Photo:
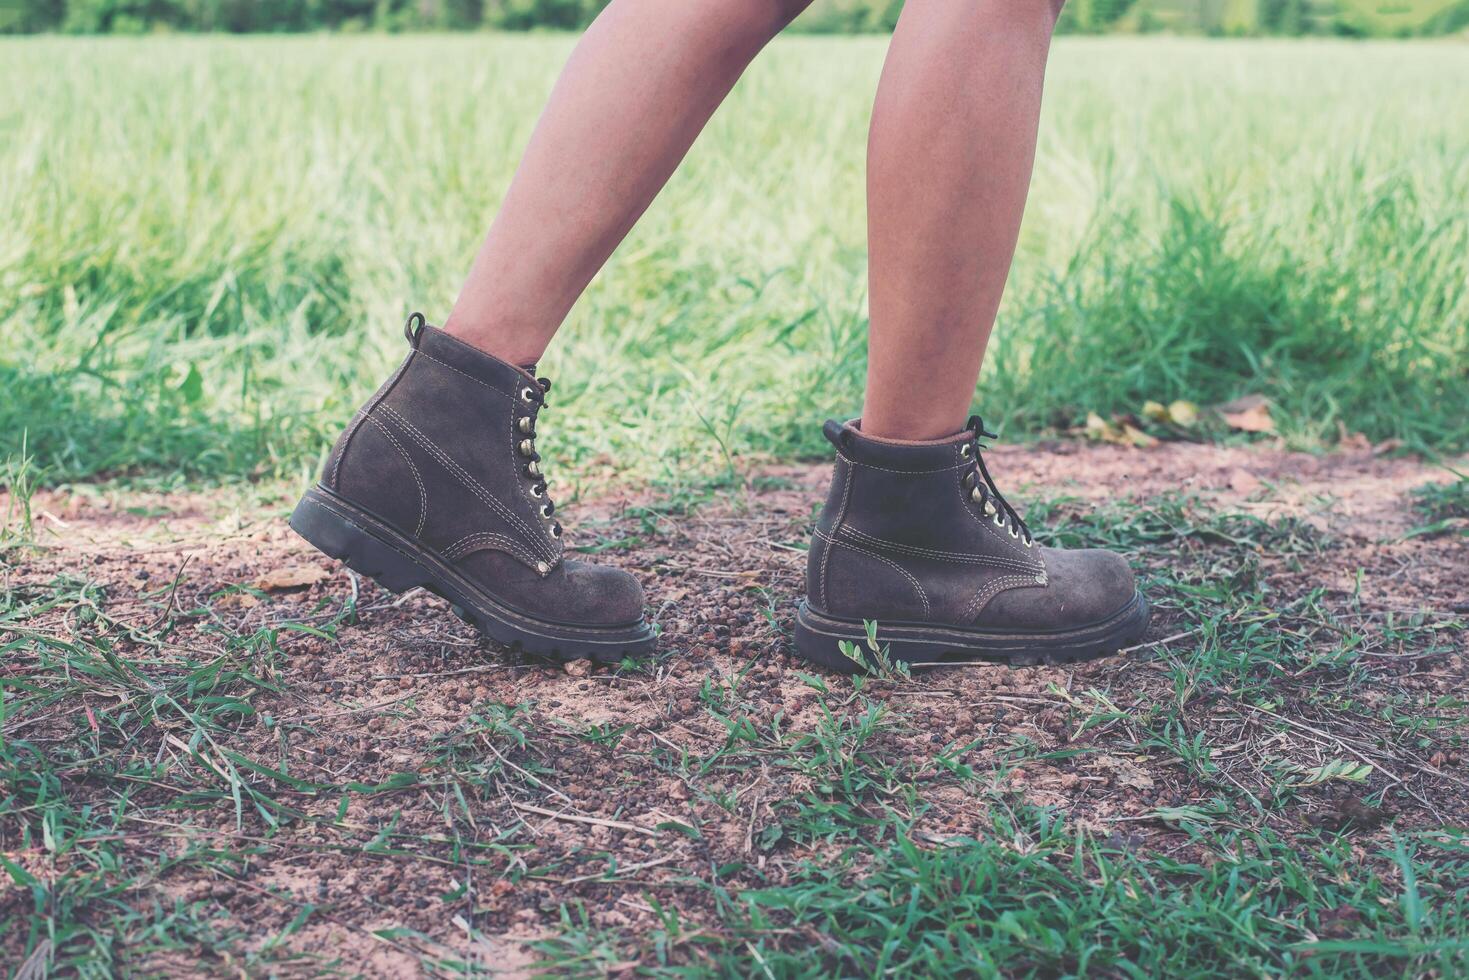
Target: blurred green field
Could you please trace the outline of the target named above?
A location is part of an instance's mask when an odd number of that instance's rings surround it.
[[[152,480],[306,475],[337,428],[402,353],[401,320],[412,309],[443,317],[572,39],[561,36],[20,39],[0,41],[0,460],[26,447],[45,482],[121,473]],[[1288,441],[1311,448],[1355,431],[1435,450],[1469,445],[1469,49],[1454,43],[1251,42],[1063,38],[1054,52],[1034,188],[1016,267],[975,406],[1014,437],[1179,397],[1210,404],[1252,392],[1269,395]],[[866,119],[885,44],[879,38],[781,38],[751,70],[658,202],[579,305],[543,367],[557,381],[549,453],[579,465],[600,459],[647,476],[721,463],[726,453],[819,454],[819,421],[860,407],[866,321],[862,178]]]

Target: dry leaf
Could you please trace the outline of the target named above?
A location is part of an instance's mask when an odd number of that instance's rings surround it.
[[[1198,410],[1196,405],[1189,401],[1180,399],[1172,402],[1165,406],[1158,402],[1150,400],[1144,403],[1142,414],[1151,420],[1186,428],[1193,426],[1198,419]]]
[[[1366,452],[1373,450],[1372,444],[1366,435],[1360,432],[1348,432],[1344,425],[1338,421],[1339,435],[1339,449],[1351,451]]]
[[[1364,830],[1370,830],[1388,819],[1393,814],[1385,808],[1374,807],[1355,797],[1347,797],[1327,811],[1309,816],[1307,821],[1332,830],[1341,830],[1351,826]]]
[[[1094,412],[1089,412],[1085,424],[1085,432],[1088,437],[1096,440],[1112,442],[1116,441],[1116,429]]]
[[[309,565],[282,568],[263,573],[251,583],[252,587],[262,591],[281,591],[307,587],[330,577],[330,572],[320,566]]]
[[[1258,394],[1248,394],[1228,402],[1217,405],[1216,408],[1221,412],[1242,412],[1263,405],[1268,407],[1269,401],[1265,396]]]
[[[1237,430],[1261,433],[1275,431],[1275,425],[1270,412],[1270,402],[1261,395],[1249,395],[1219,406],[1219,410],[1226,424]]]
[[[1092,766],[1114,774],[1114,782],[1119,786],[1137,789],[1153,789],[1154,781],[1146,772],[1129,761],[1112,755],[1102,754],[1092,759]]]
[[[1180,426],[1187,427],[1193,426],[1198,418],[1198,407],[1193,403],[1186,400],[1175,400],[1168,405],[1167,410],[1170,421]]]
[[[1151,448],[1159,444],[1159,439],[1146,433],[1129,423],[1122,423],[1121,431],[1127,443],[1137,448]]]
[[[1154,787],[1154,780],[1145,772],[1135,767],[1128,767],[1119,772],[1116,782],[1118,786],[1136,789],[1150,789]]]
[[[1108,422],[1094,412],[1088,414],[1084,431],[1089,438],[1108,443],[1136,448],[1150,448],[1158,444],[1159,440],[1144,432],[1130,421]],[[1125,420],[1133,416],[1124,416]]]
[[[1262,482],[1249,471],[1242,468],[1236,468],[1229,474],[1228,483],[1230,489],[1243,495],[1249,495],[1261,488]]]

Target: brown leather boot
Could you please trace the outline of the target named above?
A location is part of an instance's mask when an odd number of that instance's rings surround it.
[[[534,446],[537,418],[551,383],[469,346],[426,324],[422,314],[413,314],[404,329],[412,348],[403,364],[355,416],[335,446],[319,482],[301,499],[289,523],[314,546],[396,593],[420,586],[449,600],[459,614],[497,641],[536,654],[564,659],[588,656],[607,662],[652,651],[656,636],[643,618],[643,594],[639,582],[625,571],[564,558],[562,536]]]
[[[867,655],[864,621],[877,621],[877,642],[888,647],[892,659],[919,666],[992,660],[1017,665],[1078,661],[1108,654],[1140,641],[1147,627],[1150,611],[1124,558],[1105,550],[1065,550],[1036,546],[1025,523],[999,493],[980,455],[980,437],[990,437],[976,416],[966,430],[948,438],[922,442],[902,442],[868,437],[853,423],[826,422],[824,433],[838,449],[833,482],[808,553],[807,600],[800,605],[795,633],[797,651],[808,660],[846,671],[860,667],[839,650],[840,641],[850,641]]]

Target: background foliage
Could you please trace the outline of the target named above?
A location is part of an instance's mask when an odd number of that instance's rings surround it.
[[[401,319],[413,308],[442,321],[573,38],[478,34],[427,38],[362,37],[13,39],[0,43],[0,436],[0,458],[19,454],[23,438],[45,481],[111,473],[305,475],[353,410],[402,356]],[[1281,432],[1295,446],[1331,445],[1346,432],[1441,449],[1469,444],[1469,60],[1459,44],[1077,39],[1062,39],[1052,59],[1032,199],[976,407],[1011,437],[1183,398],[1206,405],[1253,393],[1272,398]],[[860,410],[867,324],[863,160],[869,107],[885,47],[881,38],[781,38],[754,64],[662,195],[579,304],[543,366],[557,380],[546,446],[564,466],[596,461],[651,476],[724,461],[726,453],[824,454],[820,421]]]
[[[160,30],[247,32],[294,32],[318,30],[426,30],[578,28],[591,20],[607,0],[0,0],[0,32],[136,33]],[[1406,0],[1390,4],[1381,0],[1072,0],[1062,14],[1061,31],[1086,33],[1163,31],[1216,34],[1326,34],[1396,36],[1451,33],[1469,27],[1469,0]],[[903,0],[816,0],[798,28],[818,32],[865,32],[891,30]]]

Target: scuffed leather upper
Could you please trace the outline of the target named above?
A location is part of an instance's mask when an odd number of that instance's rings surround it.
[[[526,471],[533,458],[521,448],[533,430],[543,392],[533,376],[425,324],[412,334],[409,357],[357,414],[336,443],[321,479],[322,486],[369,512],[456,568],[506,605],[546,621],[612,626],[639,621],[644,599],[637,580],[621,570],[563,559],[563,541],[553,533],[554,517],[542,513],[550,497],[533,495],[540,481]]]
[[[819,612],[842,618],[1037,631],[1084,627],[1117,613],[1131,601],[1136,590],[1131,572],[1123,558],[1103,550],[1065,550],[1025,545],[1023,534],[1013,535],[1008,521],[1003,527],[972,498],[964,477],[974,468],[974,435],[968,430],[945,439],[914,444],[871,439],[854,422],[844,426],[828,422],[826,432],[838,449],[829,496],[815,530],[808,560],[808,600]]]

